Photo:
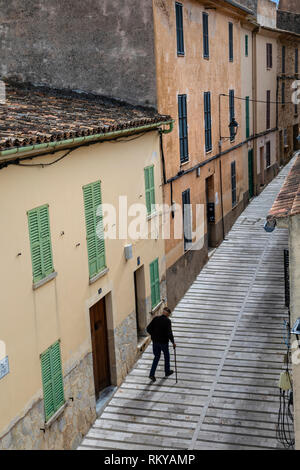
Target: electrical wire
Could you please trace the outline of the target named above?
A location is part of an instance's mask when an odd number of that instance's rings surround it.
[[[293,390],[284,390],[280,388],[279,393],[279,407],[276,430],[276,437],[279,442],[287,449],[293,449],[295,444],[295,440],[293,436],[293,422],[294,424],[293,412],[290,410],[293,405]],[[292,382],[291,377],[289,369],[290,351],[290,321],[285,321],[284,324],[286,328],[286,335],[284,341],[287,347],[286,364],[286,373],[287,373],[291,384]],[[290,318],[290,311],[289,316]]]
[[[25,167],[41,167],[50,166],[60,161],[70,154],[71,152],[75,150],[76,149],[70,149],[70,150],[60,157],[54,161],[49,163],[44,163],[30,164],[26,164],[18,162],[12,163],[15,165]]]
[[[234,99],[245,101],[253,102],[257,103],[268,104],[272,104],[280,105],[284,104],[280,101],[269,101],[257,100],[244,98],[235,96]],[[223,96],[228,97],[231,95],[227,94],[222,94],[219,96]],[[284,103],[287,104],[289,103]],[[291,104],[293,104],[292,102]]]

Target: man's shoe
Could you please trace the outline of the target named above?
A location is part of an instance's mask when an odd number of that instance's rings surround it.
[[[149,376],[149,377],[153,383],[154,381],[155,383],[156,379],[154,376]]]
[[[166,373],[165,377],[167,377],[171,376],[174,372],[175,371],[171,370],[167,373]]]

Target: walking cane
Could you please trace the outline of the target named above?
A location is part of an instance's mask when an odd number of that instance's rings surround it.
[[[177,384],[177,367],[176,352],[176,347],[173,347],[174,351],[175,365],[175,370],[176,382]]]

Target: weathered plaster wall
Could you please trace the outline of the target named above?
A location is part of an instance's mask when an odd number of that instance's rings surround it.
[[[300,34],[300,14],[297,14],[285,11],[278,10],[277,13],[277,28],[284,30],[295,32],[295,33]]]
[[[153,37],[153,23],[152,2],[148,0],[127,0],[123,2],[115,0],[50,0],[46,2],[42,0],[9,0],[0,0],[0,76],[16,76],[22,80],[38,84],[45,84],[59,88],[76,89],[110,96],[134,103],[156,106],[155,67]]]
[[[276,4],[271,0],[259,0],[258,2],[257,15],[257,19],[258,23],[262,26],[268,26],[266,27],[276,28]]]
[[[299,0],[280,0],[279,3],[278,8],[281,10],[289,11],[295,13],[300,14],[300,5]]]

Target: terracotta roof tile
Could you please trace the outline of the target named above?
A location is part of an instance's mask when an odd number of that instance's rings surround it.
[[[268,215],[267,219],[275,219],[288,217],[300,214],[300,154],[299,154],[284,183]]]
[[[76,137],[81,137],[101,133],[105,133],[117,130],[129,129],[155,123],[169,121],[172,117],[158,114],[155,110],[131,105],[126,103],[92,94],[54,90],[44,87],[34,87],[30,85],[6,83],[6,104],[0,104],[0,150],[29,145],[59,141]]]

